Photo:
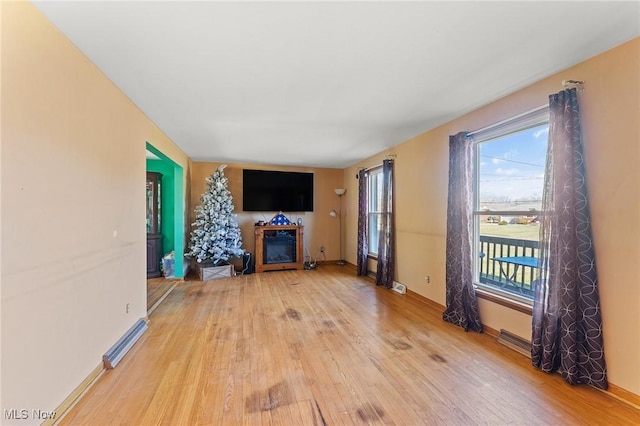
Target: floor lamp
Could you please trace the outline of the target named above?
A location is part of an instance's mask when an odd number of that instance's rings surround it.
[[[331,210],[330,215],[333,217],[338,217],[339,221],[339,238],[340,238],[339,242],[340,248],[340,259],[336,263],[337,265],[344,266],[347,262],[343,259],[342,250],[342,227],[341,223],[342,207],[342,197],[345,193],[347,189],[335,189],[335,193],[339,196],[340,205],[339,203],[339,212],[334,211],[336,210]]]

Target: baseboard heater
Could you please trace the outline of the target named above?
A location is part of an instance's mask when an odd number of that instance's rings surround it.
[[[148,328],[147,322],[141,317],[127,332],[124,336],[120,338],[116,344],[109,349],[106,354],[103,355],[103,361],[105,369],[113,369],[122,359],[131,348]]]
[[[528,356],[526,357],[531,358],[531,343],[528,341],[514,334],[503,329],[501,329],[497,340],[497,342],[512,349],[523,355]]]

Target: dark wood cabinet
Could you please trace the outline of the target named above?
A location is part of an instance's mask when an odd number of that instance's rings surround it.
[[[160,262],[163,255],[162,250],[162,234],[147,234],[147,278],[154,278],[159,277],[163,274],[160,267]]]
[[[162,174],[153,172],[147,172],[146,191],[146,218],[147,240],[147,278],[153,278],[162,276],[160,264],[163,253],[162,235],[160,231],[161,221],[161,182]]]

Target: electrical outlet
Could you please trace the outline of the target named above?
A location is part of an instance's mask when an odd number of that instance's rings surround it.
[[[126,305],[126,311],[127,315],[129,313],[130,305],[128,302]]]
[[[320,246],[320,252],[323,253],[325,252],[325,250],[324,246]]]
[[[424,277],[426,283],[430,283],[430,275],[429,277],[428,275]]]

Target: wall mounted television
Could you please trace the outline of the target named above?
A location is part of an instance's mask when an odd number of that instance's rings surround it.
[[[314,173],[257,170],[243,169],[243,211],[308,212],[313,211],[314,205]]]

